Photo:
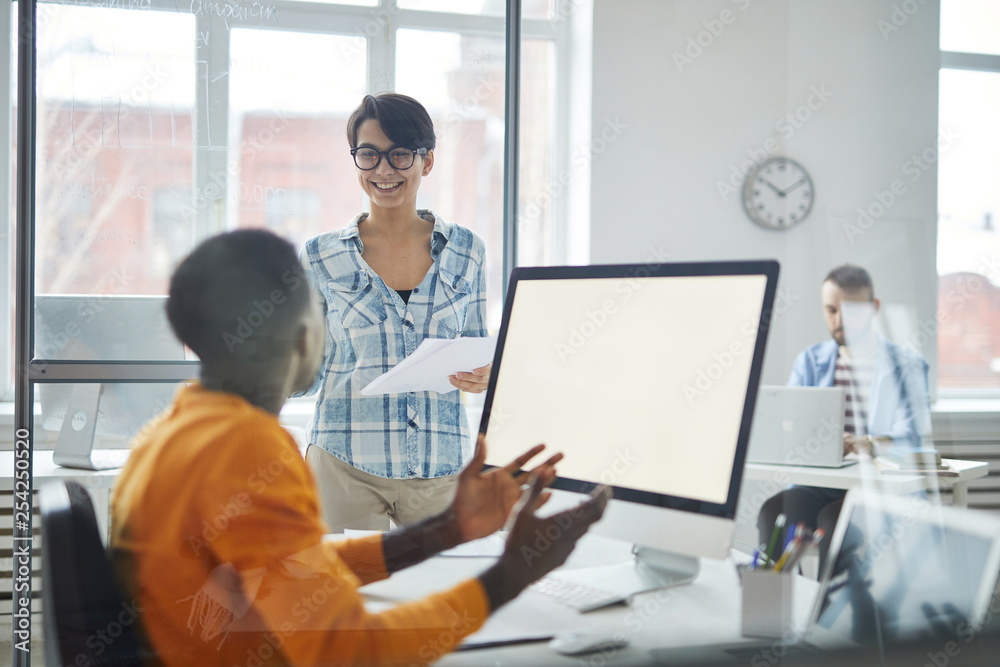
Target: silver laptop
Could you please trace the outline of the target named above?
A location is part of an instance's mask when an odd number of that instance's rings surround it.
[[[809,387],[762,385],[758,392],[748,448],[747,461],[753,463],[814,466],[835,468],[856,463],[856,459],[843,457],[843,428],[845,405],[844,388],[832,387]]]
[[[881,646],[923,636],[974,635],[984,623],[1000,570],[1000,519],[992,514],[937,504],[910,496],[890,496],[857,487],[848,493],[831,540],[829,555],[821,579],[821,587],[812,616],[811,639],[831,633],[843,640],[867,646]]]

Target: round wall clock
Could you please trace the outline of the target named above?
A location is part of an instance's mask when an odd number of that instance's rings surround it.
[[[790,159],[782,157],[775,157],[767,160],[749,173],[744,184],[742,201],[747,214],[756,223],[766,228],[779,230],[788,228],[804,220],[810,212],[814,201],[814,188],[809,175],[801,165]]]

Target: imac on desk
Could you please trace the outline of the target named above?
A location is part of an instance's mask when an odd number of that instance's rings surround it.
[[[185,359],[184,347],[172,333],[165,314],[166,296],[122,295],[62,295],[40,294],[35,297],[35,358],[41,360],[109,361],[180,361]],[[43,429],[59,431],[53,456],[57,465],[88,469],[121,468],[127,456],[127,449],[93,451],[96,437],[117,446],[124,444],[152,417],[170,404],[176,389],[172,383],[111,383],[82,382],[74,384],[43,383],[38,387]]]
[[[537,441],[565,454],[554,489],[584,493],[600,482],[613,487],[614,499],[592,532],[636,543],[636,564],[629,564],[629,594],[691,580],[698,573],[698,557],[726,558],[729,549],[778,273],[775,261],[739,261],[731,262],[519,268],[512,273],[480,428],[489,442],[489,463],[506,462]],[[595,577],[608,586],[611,577]]]

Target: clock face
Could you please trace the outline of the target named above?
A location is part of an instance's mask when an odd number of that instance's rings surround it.
[[[800,164],[788,158],[778,157],[766,161],[748,175],[743,188],[743,204],[747,213],[754,222],[771,229],[785,229],[799,223],[808,216],[814,202],[814,191],[812,181]]]

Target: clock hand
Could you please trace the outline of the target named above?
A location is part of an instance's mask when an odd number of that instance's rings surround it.
[[[795,189],[806,182],[806,178],[802,178],[794,184],[779,192],[779,195],[783,197],[789,192],[794,189]]]
[[[770,182],[765,179],[761,178],[760,180],[762,181],[776,193],[780,197],[784,197],[784,193],[775,186]]]

